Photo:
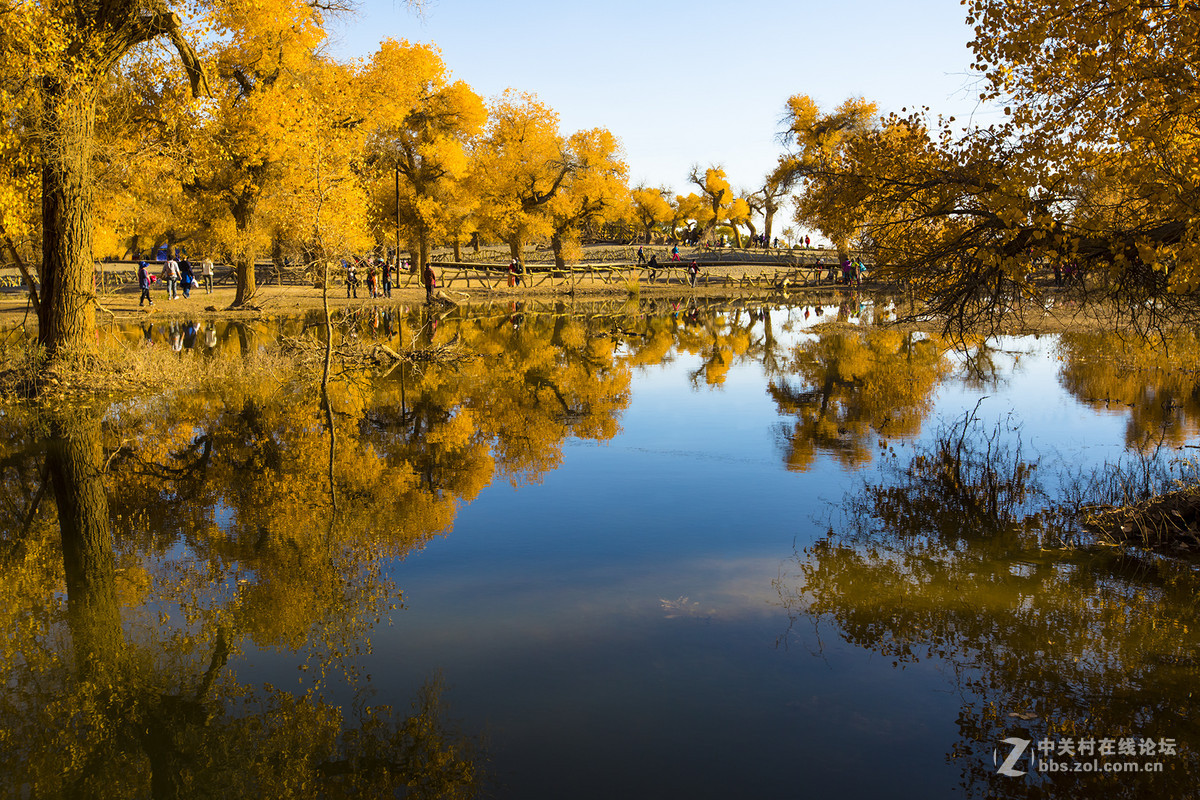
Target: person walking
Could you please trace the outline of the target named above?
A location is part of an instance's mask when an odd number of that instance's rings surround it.
[[[372,300],[378,296],[377,288],[377,270],[373,260],[368,260],[367,269],[367,287],[369,296]]]
[[[433,292],[437,282],[435,273],[430,263],[426,263],[423,273],[423,280],[426,290],[426,303],[429,304],[433,302]]]
[[[697,282],[699,271],[699,267],[697,262],[694,259],[689,265],[687,269],[690,284],[694,289]]]
[[[190,261],[185,258],[179,262],[180,274],[180,283],[182,287],[184,299],[189,299],[191,289],[195,282],[195,278]]]
[[[656,278],[656,274],[659,267],[656,256],[656,254],[651,254],[647,267],[648,273],[648,279],[650,282],[654,282]]]
[[[173,300],[178,299],[177,288],[180,277],[180,271],[178,263],[174,258],[170,258],[166,263],[162,275],[167,293],[169,299]]]
[[[201,266],[203,283],[205,288],[206,294],[213,294],[213,287],[214,265],[211,257],[206,257],[203,261]]]
[[[152,307],[154,304],[150,295],[150,276],[147,262],[143,260],[139,262],[138,275],[139,286],[141,291],[139,302],[139,307],[143,307],[143,303],[148,302]]]
[[[357,287],[358,283],[356,263],[352,255],[349,261],[342,261],[346,266],[346,274],[347,272],[346,283],[347,297],[349,300],[352,296],[357,300]]]
[[[390,263],[386,260],[380,260],[381,284],[381,292],[383,297],[387,298],[391,298],[392,294],[392,284],[391,275],[392,269]]]

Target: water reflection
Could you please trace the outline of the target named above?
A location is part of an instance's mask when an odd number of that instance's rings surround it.
[[[791,427],[780,425],[787,469],[798,471],[810,469],[819,453],[830,453],[846,466],[859,466],[869,461],[876,437],[909,437],[916,434],[932,407],[932,391],[948,373],[950,364],[944,357],[944,347],[939,338],[890,328],[869,328],[863,331],[835,332],[808,339],[796,345],[767,389],[782,413],[797,418]]]
[[[1149,340],[1134,339],[1111,332],[1065,333],[1060,340],[1060,355],[1064,363],[1061,380],[1066,388],[1084,404],[1096,411],[1128,413],[1125,441],[1128,447],[1142,448],[1166,445],[1179,448],[1200,431],[1200,392],[1198,388],[1196,366],[1200,351],[1200,343],[1193,332],[1183,332]]]
[[[1187,563],[1116,549],[1063,549],[1049,534],[1032,500],[1037,484],[1021,454],[990,434],[972,440],[961,427],[846,498],[844,522],[795,555],[790,573],[776,581],[781,601],[795,625],[831,626],[844,641],[880,654],[898,668],[925,660],[942,664],[962,703],[957,719],[958,737],[945,759],[960,769],[961,786],[969,797],[1100,796],[1108,797],[1187,796],[1200,776],[1200,756],[1193,747],[1199,732],[1189,689],[1200,676],[1194,657],[1200,642],[1200,622],[1195,602],[1200,575]],[[1010,737],[1031,742],[1016,769],[1027,775],[998,774],[999,761],[1011,752]],[[1134,775],[1105,771],[1125,763],[1162,764],[1162,773]],[[1098,757],[1097,772],[1069,771]],[[1066,766],[1044,771],[1040,764],[1054,760]]]
[[[331,540],[316,530],[299,530],[284,541],[279,532],[262,531],[254,546],[178,519],[187,547],[153,557],[156,526],[142,510],[155,504],[142,479],[180,499],[183,485],[203,479],[212,495],[228,496],[218,470],[192,470],[198,459],[216,462],[221,447],[197,447],[179,468],[132,444],[107,454],[105,441],[114,431],[94,408],[74,408],[35,418],[7,413],[5,478],[14,484],[37,477],[16,495],[29,504],[10,504],[5,513],[3,634],[5,692],[0,703],[0,780],[22,796],[174,798],[195,795],[301,797],[330,792],[375,797],[405,787],[415,796],[467,796],[479,782],[469,742],[445,726],[436,682],[421,689],[411,715],[363,702],[352,719],[328,694],[347,654],[368,645],[371,627],[395,595],[369,568],[374,557],[352,542]],[[264,646],[291,650],[306,658],[299,688],[244,682],[238,673],[250,650]],[[51,496],[55,513],[36,513],[45,493]],[[199,495],[186,498],[203,509]]]
[[[1063,550],[1025,503],[1037,486],[1033,472],[993,470],[990,495],[970,492],[981,474],[929,464],[939,481],[886,484],[886,466],[938,416],[937,389],[955,370],[939,338],[872,325],[873,304],[848,296],[805,308],[711,303],[505,304],[477,310],[363,307],[334,320],[337,345],[461,346],[481,357],[452,364],[340,365],[329,393],[332,425],[315,388],[317,371],[267,379],[237,371],[214,393],[176,392],[57,414],[0,415],[0,538],[4,699],[0,701],[0,782],[33,796],[180,796],[194,793],[381,796],[404,784],[412,797],[469,795],[483,781],[475,736],[500,715],[507,769],[532,775],[513,796],[558,796],[584,765],[615,784],[653,786],[658,793],[786,795],[797,780],[786,759],[810,750],[840,768],[812,766],[811,785],[828,794],[850,785],[886,789],[894,771],[917,770],[912,754],[946,744],[931,728],[944,718],[957,726],[946,756],[970,796],[1096,795],[1187,794],[1197,774],[1190,692],[1195,673],[1195,575],[1175,562],[1123,553]],[[1170,737],[1181,744],[1161,781],[998,776],[991,755],[1002,738],[1060,739]],[[296,338],[322,339],[324,319],[155,323],[113,334],[188,359],[242,357]],[[784,613],[768,602],[780,556],[802,542],[777,590],[797,626],[835,627],[843,641],[897,664],[945,664],[958,700],[929,702],[907,683],[881,688],[879,660],[830,655],[834,669],[771,649]],[[1092,368],[1109,343],[1064,339],[1062,382],[1081,398],[1115,397],[1127,375]],[[883,462],[885,479],[848,504],[853,523],[821,536],[803,512],[869,462]],[[1145,400],[1171,394],[1170,413],[1135,423],[1140,431],[1191,418],[1186,380],[1163,384],[1122,385]],[[969,391],[994,391],[1009,365],[993,345],[977,342]],[[446,709],[437,680],[420,681],[442,665],[467,686]],[[877,755],[883,767],[849,785],[846,771]],[[651,396],[668,384],[651,412],[633,412],[635,386]],[[400,609],[400,590],[420,586],[419,614]],[[573,794],[612,795],[601,778]],[[896,722],[905,708],[925,715],[918,725]],[[896,729],[922,738],[895,748]],[[445,720],[471,715],[465,734]],[[952,793],[941,775],[928,795]],[[510,482],[522,496],[486,488]],[[388,679],[386,704],[371,698]]]
[[[382,380],[346,371],[329,391],[338,445],[333,463],[320,396],[305,376],[283,383],[243,376],[213,394],[174,393],[108,408],[76,407],[40,420],[13,413],[1,417],[12,506],[7,521],[6,622],[3,782],[41,795],[178,797],[200,790],[228,795],[311,796],[313,788],[376,797],[403,785],[411,796],[464,796],[479,784],[469,741],[445,728],[436,685],[423,688],[412,716],[356,700],[354,719],[334,696],[370,690],[352,666],[356,655],[369,649],[374,626],[396,608],[400,593],[383,575],[384,562],[402,558],[451,525],[458,502],[471,500],[499,471],[518,482],[535,480],[558,463],[565,436],[610,438],[627,399],[628,371],[613,362],[613,344],[568,317],[515,325],[511,316],[496,324],[480,319],[456,325],[454,335],[490,357],[452,369],[407,367]],[[281,674],[260,685],[238,679],[271,650],[299,658],[300,687],[277,688]],[[217,337],[246,353],[265,333],[247,324],[228,324]],[[170,346],[198,346],[187,325],[167,325]],[[426,320],[424,335],[434,340],[449,335]]]

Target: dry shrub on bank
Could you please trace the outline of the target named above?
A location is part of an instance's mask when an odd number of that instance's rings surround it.
[[[1149,548],[1173,550],[1194,553],[1200,552],[1200,487],[1191,486],[1157,496],[1129,506],[1105,509],[1089,515],[1085,520],[1086,527],[1113,543],[1129,543]]]

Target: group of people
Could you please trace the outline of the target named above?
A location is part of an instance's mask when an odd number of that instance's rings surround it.
[[[175,257],[168,257],[159,276],[153,275],[147,261],[139,261],[138,280],[140,291],[139,308],[148,303],[154,305],[150,292],[151,285],[160,278],[170,300],[177,300],[181,289],[185,299],[190,298],[191,291],[198,283],[192,264],[186,257],[177,253]],[[213,290],[214,265],[211,258],[205,258],[201,263],[200,278],[207,294],[211,294]]]
[[[370,257],[362,259],[353,256],[349,259],[343,259],[342,263],[346,273],[346,284],[347,298],[358,298],[357,290],[362,281],[358,271],[365,271],[367,296],[372,299],[379,298],[390,299],[392,295],[394,269],[390,263],[382,258]],[[437,276],[431,264],[427,263],[421,273],[421,282],[426,287],[426,302],[432,302],[434,291],[437,285]],[[399,273],[406,273],[412,270],[409,260],[403,259],[395,275],[398,280]]]
[[[859,257],[848,257],[841,262],[840,271],[837,262],[833,262],[829,265],[826,280],[839,284],[858,287],[867,268]],[[819,258],[815,264],[816,273],[819,282],[824,266],[823,261]]]
[[[369,257],[362,259],[352,255],[349,259],[343,259],[342,263],[346,273],[346,282],[347,298],[357,298],[358,287],[362,281],[358,274],[360,269],[365,273],[367,294],[371,298],[391,298],[393,285],[393,266],[383,258]],[[410,268],[406,259],[401,265],[400,269],[406,271]]]

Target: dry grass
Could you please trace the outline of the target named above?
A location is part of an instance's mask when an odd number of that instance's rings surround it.
[[[1132,544],[1149,548],[1195,553],[1200,552],[1200,487],[1190,486],[1147,499],[1131,505],[1099,510],[1087,516],[1084,521],[1086,527],[1110,542]]]
[[[10,341],[0,353],[0,398],[7,400],[35,399],[41,402],[54,402],[71,398],[121,398],[174,389],[203,391],[210,388],[273,377],[281,379],[293,371],[295,364],[278,352],[257,351],[242,359],[199,358],[191,354],[180,354],[168,349],[120,342],[107,343],[96,350],[61,352],[49,361],[41,347],[29,340]]]

